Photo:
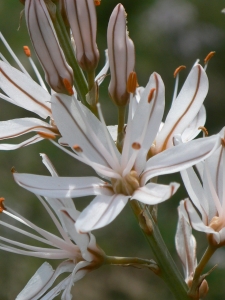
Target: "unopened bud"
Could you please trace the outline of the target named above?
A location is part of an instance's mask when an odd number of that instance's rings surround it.
[[[73,71],[67,63],[64,55],[58,41],[52,22],[45,4],[43,0],[26,0],[25,5],[25,11],[26,21],[31,40],[33,44],[36,53],[45,72],[45,78],[48,83],[53,90],[57,92],[63,93],[67,93],[63,81],[65,79],[69,82],[72,87],[73,83]]]
[[[79,64],[82,69],[86,71],[92,71],[97,67],[99,59],[99,53],[96,42],[97,23],[96,12],[95,4],[93,0],[64,0],[64,5],[66,14],[72,33],[75,42],[76,50],[76,57]]]
[[[207,294],[209,290],[209,287],[207,281],[204,279],[201,284],[199,288],[199,297],[200,299],[204,298]]]
[[[121,106],[126,105],[129,98],[129,94],[127,91],[127,84],[128,78],[130,74],[134,69],[135,61],[135,56],[134,45],[132,41],[129,37],[126,25],[126,13],[122,4],[118,4],[113,11],[110,18],[108,26],[107,34],[108,50],[110,69],[111,75],[111,79],[108,90],[110,95],[112,99],[117,105]]]

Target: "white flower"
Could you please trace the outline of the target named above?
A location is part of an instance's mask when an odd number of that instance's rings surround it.
[[[77,230],[83,232],[102,227],[114,220],[129,200],[136,199],[146,204],[153,205],[164,201],[172,196],[180,184],[174,183],[167,185],[156,184],[148,181],[155,176],[177,172],[199,162],[210,155],[222,143],[219,135],[203,138],[170,148],[148,159],[147,155],[158,131],[164,111],[164,86],[161,78],[158,74],[153,73],[143,93],[132,118],[132,102],[136,101],[135,96],[131,95],[126,132],[122,154],[118,151],[108,131],[99,108],[100,121],[84,106],[74,98],[61,94],[54,94],[51,99],[53,116],[65,143],[70,146],[74,153],[62,148],[77,159],[91,166],[104,180],[94,177],[56,178],[35,175],[14,173],[14,178],[19,185],[37,194],[49,197],[77,197],[96,194],[95,198],[81,214],[76,223]],[[201,85],[205,86],[205,76],[199,83],[201,91]],[[196,67],[203,72],[202,67]]]
[[[221,145],[217,151],[203,163],[197,165],[197,171],[195,172],[193,168],[190,168],[181,172],[182,178],[188,193],[192,201],[192,202],[188,199],[181,202],[180,207],[181,212],[194,229],[200,231],[207,233],[209,243],[213,246],[218,247],[225,245],[225,183],[225,164],[224,141],[223,137]],[[221,132],[221,137],[225,134],[223,129]],[[201,216],[197,213],[196,208]]]
[[[37,196],[53,221],[60,235],[60,237],[53,234],[37,226],[15,212],[11,209],[3,205],[3,200],[1,197],[0,206],[0,212],[5,214],[33,230],[38,234],[34,234],[4,222],[0,220],[0,225],[32,238],[48,246],[49,247],[39,247],[25,244],[0,236],[0,249],[10,252],[19,254],[48,259],[67,259],[60,264],[55,271],[49,263],[45,262],[37,271],[17,297],[16,300],[41,299],[51,300],[62,291],[62,299],[68,300],[72,298],[70,292],[72,285],[92,270],[100,266],[104,260],[104,253],[97,245],[94,236],[90,233],[83,233],[81,234],[77,232],[74,225],[79,215],[79,211],[77,211],[71,198],[53,198],[47,197],[44,199],[39,196]],[[46,156],[42,154],[44,162],[54,177],[57,178],[57,174]],[[50,289],[58,276],[65,272],[70,274],[52,289]]]

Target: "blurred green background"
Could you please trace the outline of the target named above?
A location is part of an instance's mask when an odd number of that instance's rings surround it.
[[[225,97],[225,15],[220,12],[225,6],[225,1],[219,0],[214,1],[208,0],[149,0],[129,1],[120,1],[125,7],[128,14],[128,29],[136,47],[136,69],[138,76],[139,84],[145,86],[152,71],[158,72],[163,78],[166,88],[166,111],[170,106],[174,85],[173,72],[180,65],[186,65],[187,69],[181,73],[180,87],[197,58],[202,64],[206,55],[211,51],[216,51],[216,55],[210,62],[207,72],[210,84],[209,92],[205,102],[207,113],[207,121],[206,126],[210,134],[218,132],[224,125]],[[40,174],[48,174],[41,162],[40,153],[47,153],[61,176],[85,176],[94,174],[91,169],[77,162],[55,148],[46,140],[38,144],[11,152],[0,152],[0,196],[6,197],[6,204],[36,224],[55,232],[55,228],[41,205],[35,197],[15,184],[10,171],[12,165],[20,172],[24,172]],[[74,299],[95,300],[118,300],[173,299],[169,290],[151,271],[128,268],[111,267],[105,266],[91,273],[83,279],[75,284],[73,291]],[[108,255],[127,256],[137,256],[147,258],[153,258],[146,242],[136,223],[128,205],[114,222],[105,228],[95,231],[98,243]],[[44,260],[12,254],[0,251],[0,300],[7,300],[15,299],[17,295]],[[11,0],[0,0],[0,30],[25,66],[33,75],[32,71],[22,49],[23,44],[31,47],[24,20],[22,18],[20,31],[18,30],[20,11],[24,8],[19,1]],[[181,266],[174,249],[174,237],[176,229],[178,201],[188,196],[181,187],[172,199],[159,206],[159,226],[167,244],[176,262]],[[208,278],[210,290],[206,299],[224,299],[225,291],[225,250],[221,249],[215,255],[207,268],[208,271],[214,264],[219,263],[218,267]],[[97,7],[98,23],[98,46],[102,55],[99,68],[104,64],[104,51],[106,47],[106,35],[108,19],[118,1],[112,0],[102,0],[101,6]],[[110,78],[106,78],[100,89],[100,99],[108,125],[116,124],[116,109],[109,99],[107,89]],[[0,120],[31,116],[32,113],[12,105],[1,99],[0,110]],[[1,226],[0,234],[29,244],[30,240],[20,236]],[[199,259],[206,246],[206,239],[204,235],[197,233],[198,247],[197,251]],[[85,199],[81,198],[75,201],[78,208],[82,209],[89,203],[91,198]],[[180,181],[179,174],[165,178],[159,178],[161,182]],[[0,45],[1,52],[15,65],[2,43]],[[57,267],[58,261],[49,261],[53,266]],[[0,217],[5,220],[4,216]]]

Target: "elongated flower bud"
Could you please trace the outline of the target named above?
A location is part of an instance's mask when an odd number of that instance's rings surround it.
[[[126,13],[122,4],[118,4],[115,8],[112,13],[109,21],[107,34],[108,50],[110,69],[111,75],[111,79],[108,90],[110,95],[115,103],[120,106],[125,105],[129,99],[129,95],[127,91],[127,81],[130,74],[134,69],[135,63],[135,54],[134,45],[132,41],[129,37],[126,25]]]
[[[76,57],[79,64],[82,69],[88,71],[92,71],[97,67],[99,59],[99,53],[96,42],[97,21],[96,14],[96,9],[93,0],[64,0],[64,4],[65,10],[72,32],[76,47]]]
[[[26,21],[31,40],[33,44],[34,48],[42,66],[45,72],[45,76],[46,80],[53,90],[57,92],[64,93],[68,93],[63,83],[65,80],[70,83],[71,86],[73,86],[73,71],[67,63],[64,55],[58,41],[51,19],[45,4],[43,0],[26,0],[25,5],[25,11]]]

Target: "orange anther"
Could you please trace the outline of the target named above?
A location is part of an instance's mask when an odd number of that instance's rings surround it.
[[[173,76],[174,76],[175,79],[177,75],[180,71],[181,71],[187,68],[185,67],[187,66],[182,65],[177,68],[176,69],[174,72]]]
[[[74,145],[73,148],[76,152],[83,152],[83,149],[78,145]]]
[[[55,135],[50,133],[42,132],[37,132],[40,136],[46,139],[55,139]]]
[[[12,167],[11,170],[12,173],[16,173],[16,171],[15,167]]]
[[[223,138],[221,138],[221,143],[224,148],[225,146],[225,139]]]
[[[63,83],[67,91],[70,96],[74,94],[73,89],[68,79],[64,78],[63,81]]]
[[[135,93],[136,89],[136,88],[138,85],[137,81],[137,77],[136,72],[131,72],[129,75],[127,83],[127,92],[130,93]]]
[[[150,103],[153,97],[154,93],[156,89],[157,88],[152,88],[150,91],[149,95],[148,96],[148,103]]]
[[[4,212],[2,211],[6,209],[5,208],[3,204],[3,203],[5,200],[2,196],[0,199],[0,213]]]
[[[136,150],[139,150],[141,148],[141,144],[137,142],[135,142],[132,144],[132,148]]]
[[[29,57],[31,56],[31,52],[28,46],[23,46],[23,49],[26,56]]]
[[[208,135],[208,131],[204,126],[200,126],[198,129],[203,131],[204,132],[207,137]]]
[[[94,2],[95,6],[99,6],[101,4],[101,0],[94,0]]]
[[[212,51],[205,57],[204,62],[205,64],[208,63],[209,60],[214,56],[216,52],[214,51]]]

